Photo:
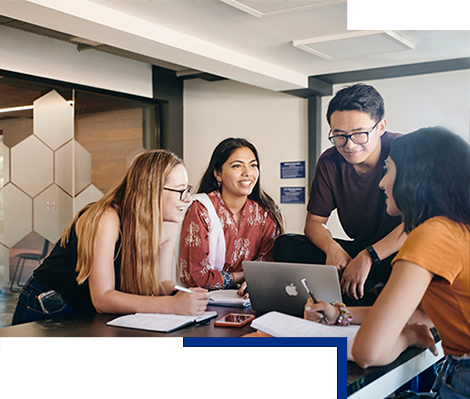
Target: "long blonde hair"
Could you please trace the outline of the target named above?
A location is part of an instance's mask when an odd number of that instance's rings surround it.
[[[107,193],[98,201],[83,208],[77,215],[61,236],[61,246],[65,245],[69,238],[71,230],[75,225],[77,238],[77,281],[80,285],[89,277],[94,254],[94,243],[98,226],[101,218],[105,211],[109,209],[115,210],[119,216],[121,229],[121,287],[115,287],[121,291],[133,294],[146,295],[160,295],[164,290],[159,279],[158,270],[163,219],[162,212],[162,192],[167,177],[174,167],[183,162],[173,153],[166,150],[152,150],[139,155],[134,161],[120,183]],[[80,217],[80,228],[76,228],[76,222]]]

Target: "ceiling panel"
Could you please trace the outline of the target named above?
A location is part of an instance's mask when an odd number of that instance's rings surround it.
[[[314,8],[323,7],[346,2],[346,0],[319,0],[301,1],[297,0],[293,1],[261,1],[239,0],[220,0],[220,1],[249,14],[259,18],[275,16],[295,12],[299,12]]]
[[[409,40],[393,31],[357,31],[344,34],[322,37],[292,41],[294,46],[326,60],[368,56],[376,54],[383,54],[415,49],[415,44]]]
[[[155,1],[68,0],[64,2],[48,0],[36,0],[24,2],[0,1],[0,14],[105,45],[119,50],[120,54],[138,54],[142,61],[154,59],[276,91],[303,89],[310,76],[470,57],[470,31],[446,30],[406,30],[386,31],[367,37],[353,37],[348,29],[347,3],[341,0],[279,1],[226,0],[210,1],[189,0]],[[253,13],[247,12],[248,8],[257,12],[258,19]]]

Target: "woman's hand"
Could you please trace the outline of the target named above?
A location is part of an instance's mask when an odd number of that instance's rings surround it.
[[[207,306],[208,300],[210,296],[207,290],[197,287],[193,287],[189,289],[193,291],[193,293],[178,292],[175,296],[172,297],[174,305],[173,306],[173,313],[183,315],[196,315],[198,316],[203,314]]]
[[[246,281],[244,281],[240,287],[237,292],[237,295],[242,296],[243,296],[244,299],[248,299],[249,297],[249,293],[246,292],[247,286]]]
[[[320,323],[323,319],[323,315],[318,312],[323,311],[325,315],[328,319],[330,325],[334,324],[338,318],[340,313],[338,308],[326,302],[319,300],[316,305],[311,298],[309,298],[304,308],[304,319]]]
[[[426,325],[418,323],[408,324],[404,327],[402,334],[406,337],[408,341],[410,346],[414,346],[422,348],[429,348],[436,357],[438,353],[434,338],[431,333],[429,329]]]
[[[240,272],[236,272],[232,273],[233,277],[233,279],[231,287],[236,287],[236,286],[244,281],[244,272],[242,271]]]

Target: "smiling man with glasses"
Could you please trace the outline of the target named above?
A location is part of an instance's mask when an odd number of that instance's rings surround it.
[[[371,132],[375,129],[381,120],[380,120],[368,131],[359,131],[348,135],[340,134],[332,134],[331,128],[330,130],[329,139],[331,143],[337,147],[342,147],[346,146],[349,138],[354,144],[367,144],[369,140],[369,136]]]
[[[341,89],[330,102],[327,113],[327,118],[330,128],[328,138],[333,146],[325,151],[319,158],[312,183],[305,227],[305,235],[285,234],[277,239],[274,249],[274,257],[275,261],[310,263],[321,263],[336,266],[340,274],[344,303],[352,305],[372,305],[381,286],[386,283],[391,271],[390,263],[394,255],[400,248],[406,237],[399,217],[391,217],[386,213],[385,196],[378,185],[383,176],[383,166],[390,150],[390,143],[401,134],[386,132],[387,123],[384,117],[384,104],[383,99],[376,89],[369,85],[357,84]],[[325,226],[332,212],[336,208],[343,228],[351,241],[335,239]]]

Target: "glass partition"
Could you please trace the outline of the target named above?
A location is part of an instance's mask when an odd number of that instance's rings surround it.
[[[158,104],[128,97],[35,81],[3,76],[0,82],[0,288],[9,284],[12,290],[17,291],[57,241],[61,233],[78,211],[87,204],[97,200],[119,181],[136,155],[148,149],[158,147]]]

